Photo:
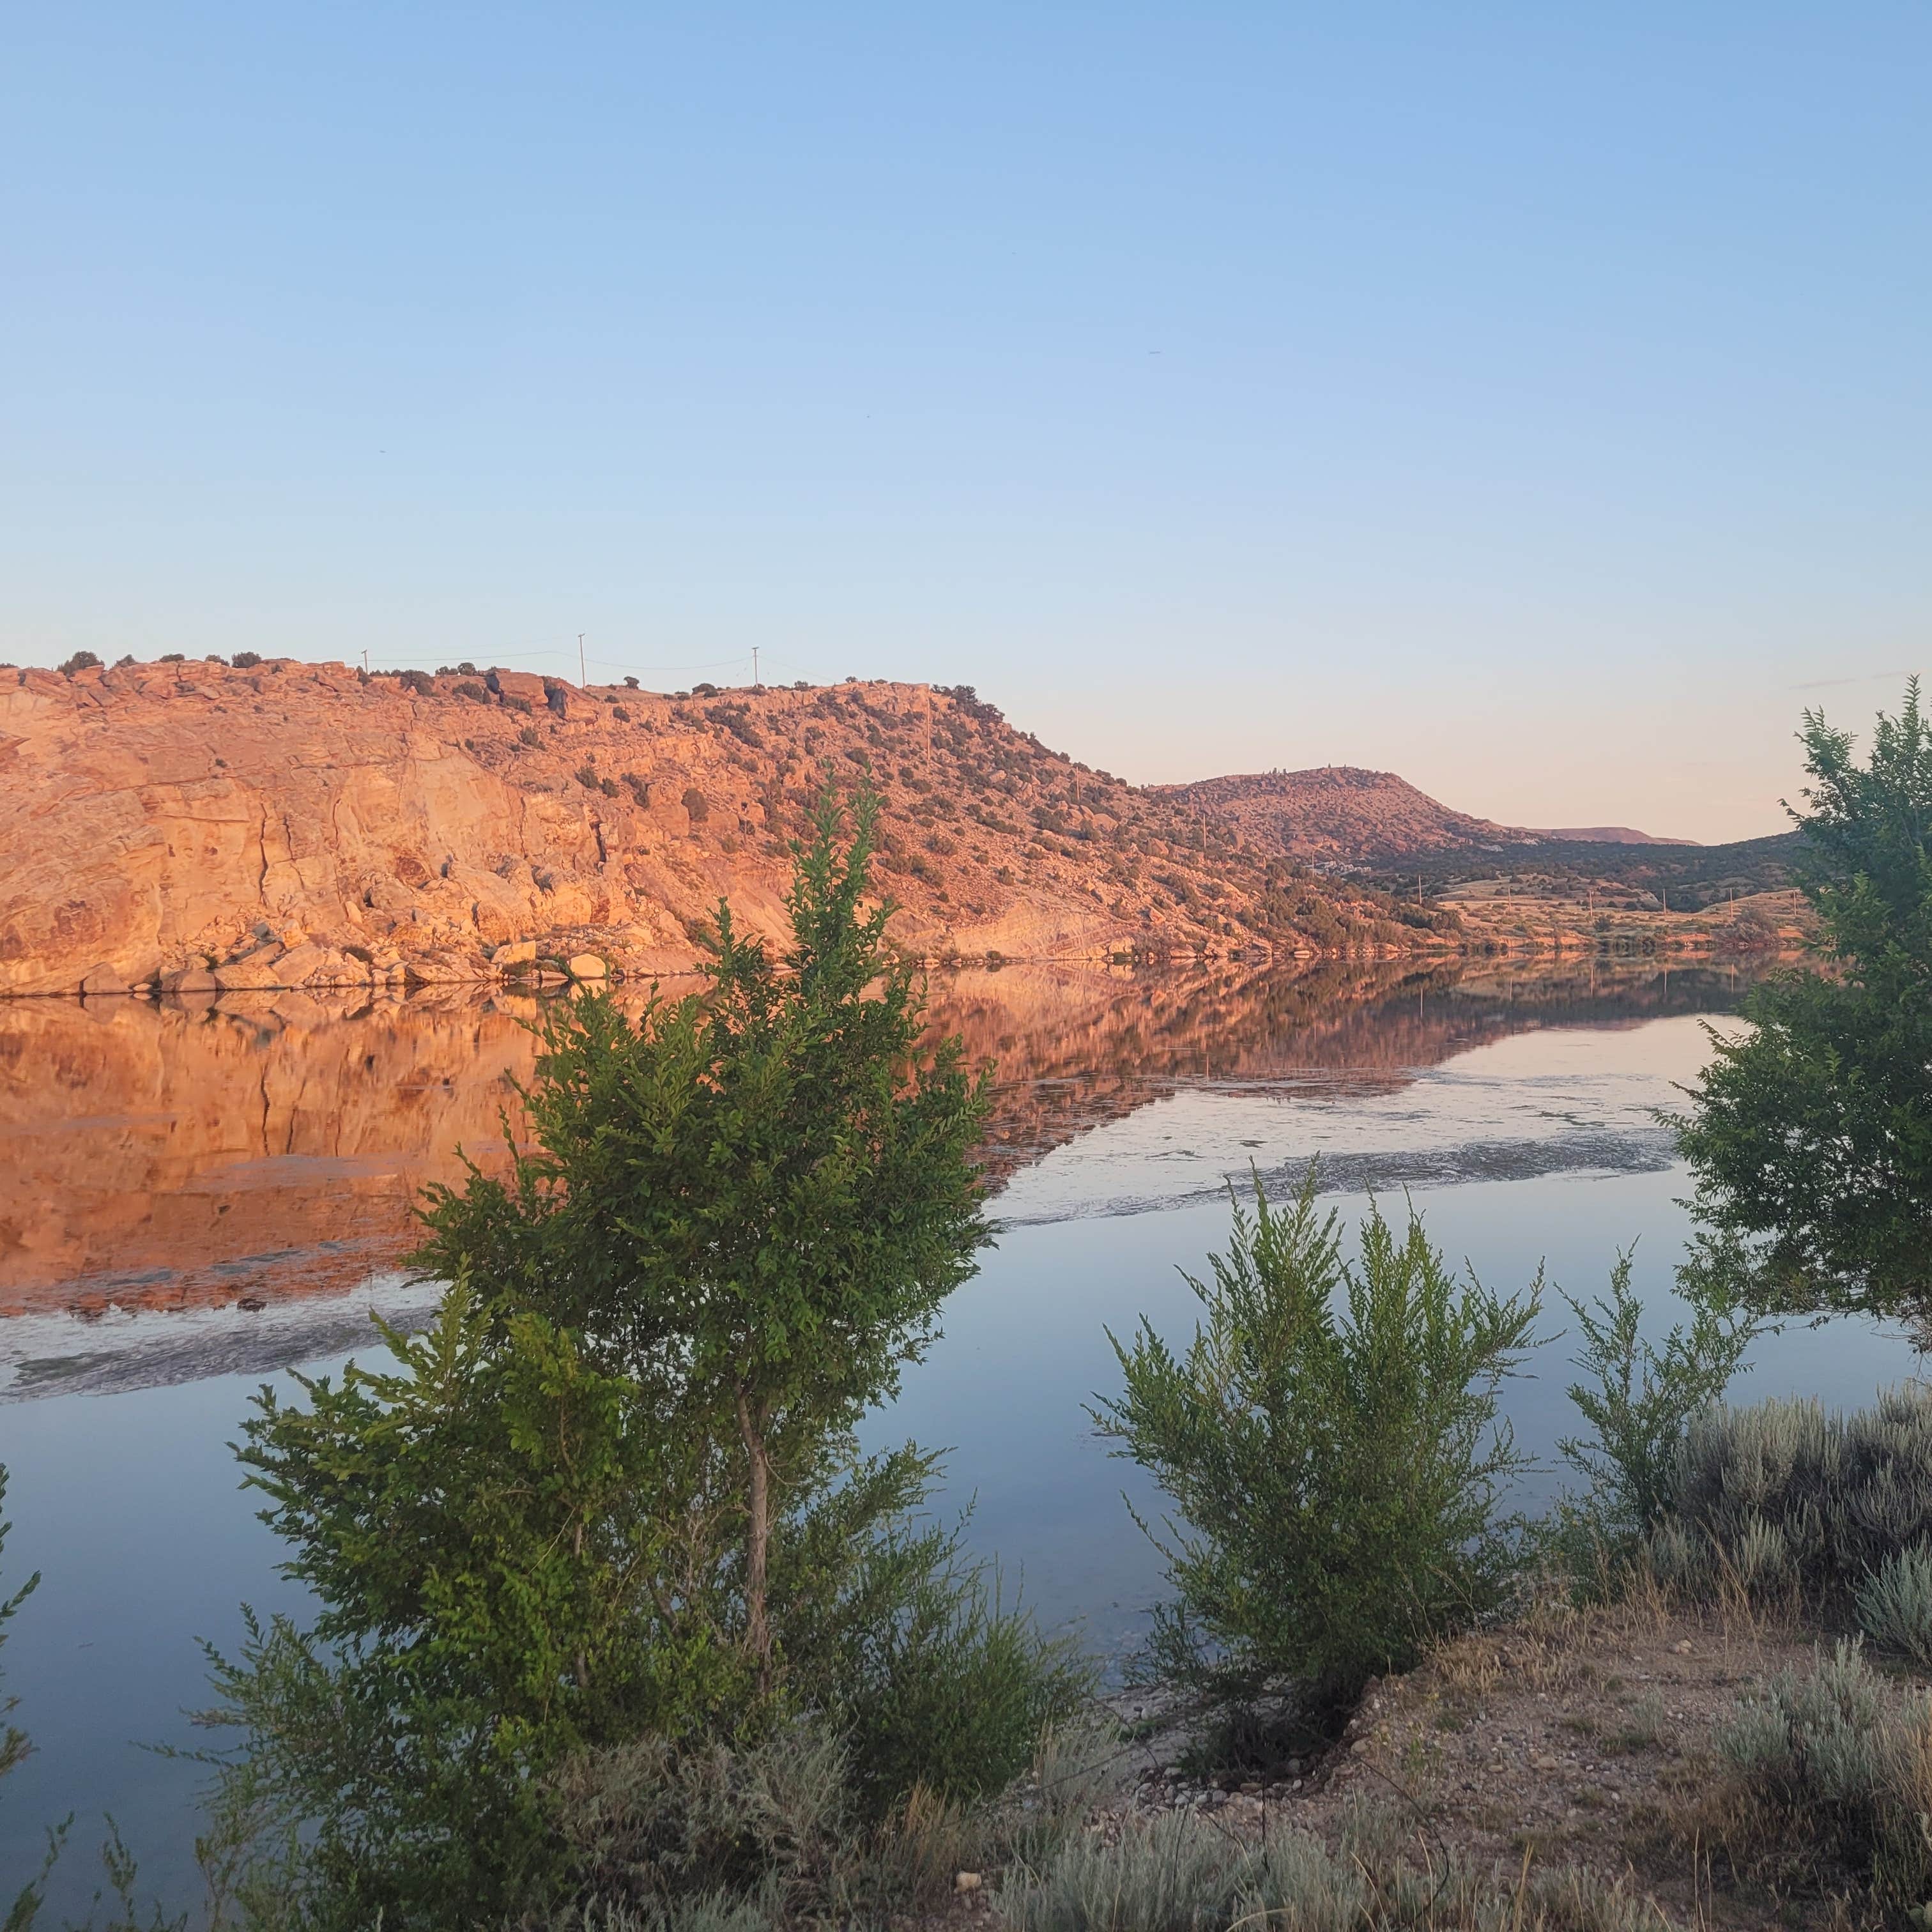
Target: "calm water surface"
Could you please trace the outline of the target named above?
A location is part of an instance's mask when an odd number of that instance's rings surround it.
[[[44,1821],[78,1814],[59,1903],[76,1909],[92,1891],[102,1814],[111,1813],[165,1894],[191,1904],[196,1770],[141,1748],[200,1741],[182,1713],[204,1694],[199,1639],[234,1645],[240,1604],[299,1608],[226,1448],[260,1382],[339,1361],[367,1331],[368,1309],[419,1319],[429,1298],[394,1271],[412,1188],[451,1169],[458,1140],[487,1161],[501,1146],[497,1112],[530,1057],[518,1012],[496,1003],[416,1002],[350,1015],[300,1000],[165,1010],[138,1002],[27,1002],[0,1008],[0,1456],[11,1471],[6,1576],[44,1573],[0,1659],[38,1751],[8,1782],[0,1818],[0,1875],[29,1870]],[[1180,1276],[1224,1241],[1229,1176],[1291,1186],[1313,1156],[1351,1216],[1372,1189],[1396,1211],[1406,1191],[1441,1244],[1496,1288],[1523,1287],[1540,1265],[1573,1293],[1599,1290],[1619,1249],[1636,1243],[1636,1279],[1662,1322],[1685,1238],[1684,1178],[1652,1113],[1696,1074],[1738,988],[1726,974],[1468,976],[1366,966],[1277,975],[1136,976],[1015,968],[936,987],[941,1019],[1000,1067],[999,1102],[988,1150],[1003,1232],[947,1312],[944,1338],[866,1432],[875,1445],[908,1436],[949,1449],[947,1509],[972,1504],[970,1534],[1049,1621],[1076,1623],[1109,1654],[1131,1645],[1159,1586],[1157,1564],[1121,1501],[1146,1490],[1095,1441],[1082,1406],[1117,1380],[1106,1336],[1146,1316],[1168,1334],[1184,1333],[1194,1303]],[[1766,1337],[1744,1388],[1855,1402],[1916,1366],[1900,1330],[1850,1320]],[[1556,1339],[1508,1392],[1520,1441],[1548,1460],[1567,1427],[1568,1343]],[[1549,1472],[1531,1481],[1532,1501],[1555,1492]]]

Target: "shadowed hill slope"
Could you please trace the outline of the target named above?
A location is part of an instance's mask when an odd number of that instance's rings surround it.
[[[1546,829],[1506,826],[1447,807],[1394,773],[1336,765],[1309,770],[1222,776],[1160,789],[1178,803],[1217,817],[1269,852],[1315,865],[1370,866],[1424,855],[1474,854],[1554,844],[1686,847],[1694,842],[1657,838],[1624,826]]]
[[[1427,852],[1502,846],[1536,836],[1522,828],[1507,827],[1444,806],[1392,772],[1340,766],[1216,778],[1162,789],[1178,806],[1213,814],[1270,851],[1312,862],[1349,863]]]

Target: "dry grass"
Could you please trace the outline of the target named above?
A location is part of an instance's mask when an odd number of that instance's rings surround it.
[[[1370,1793],[1402,1806],[1448,1858],[1478,1869],[1513,1864],[1554,1882],[1564,1871],[1654,1899],[1667,1922],[1713,1929],[1765,1924],[1763,1888],[1741,1886],[1721,1850],[1682,1821],[1717,1780],[1708,1739],[1746,1691],[1782,1666],[1809,1658],[1809,1645],[1762,1606],[1740,1595],[1694,1610],[1677,1604],[1654,1577],[1640,1575],[1622,1597],[1581,1608],[1549,1598],[1531,1604],[1520,1624],[1465,1636],[1437,1646],[1421,1670],[1372,1692],[1330,1777],[1300,1816],[1332,1842],[1346,1809]],[[1792,1922],[1822,1925],[1814,1912]]]

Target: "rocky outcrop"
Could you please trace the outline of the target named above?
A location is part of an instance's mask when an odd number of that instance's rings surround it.
[[[283,660],[238,668],[214,662],[166,662],[73,673],[0,668],[0,992],[387,988],[503,977],[651,973],[688,966],[721,896],[749,930],[782,935],[788,848],[818,786],[868,775],[884,799],[883,881],[901,907],[893,929],[902,944],[922,954],[1092,958],[1440,944],[1391,922],[1376,895],[1311,882],[1285,896],[1280,866],[1237,829],[1044,748],[968,692],[881,682],[673,697],[618,688],[587,690],[511,671],[369,676],[348,666]]]

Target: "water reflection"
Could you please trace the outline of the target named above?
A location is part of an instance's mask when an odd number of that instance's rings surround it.
[[[0,1322],[18,1400],[0,1412],[13,1480],[9,1570],[46,1578],[9,1633],[8,1682],[40,1750],[13,1778],[0,1824],[0,1872],[33,1855],[41,1821],[78,1810],[82,1844],[111,1810],[177,1908],[192,1903],[194,1770],[134,1747],[198,1741],[179,1713],[206,1695],[197,1635],[233,1646],[240,1602],[289,1607],[293,1598],[227,1450],[254,1383],[283,1364],[370,1353],[363,1302],[406,1294],[384,1268],[406,1234],[411,1190],[448,1166],[451,1143],[496,1139],[505,1071],[528,1068],[530,1040],[503,1006],[418,999],[351,1016],[276,1001],[172,1011],[124,1001],[0,1006],[0,1259],[10,1319]],[[946,1449],[950,1504],[976,1501],[972,1546],[1002,1558],[1048,1620],[1076,1619],[1103,1652],[1130,1641],[1158,1585],[1157,1564],[1119,1501],[1138,1479],[1091,1437],[1082,1404],[1117,1378],[1103,1331],[1148,1316],[1178,1336],[1195,1313],[1179,1274],[1226,1240],[1221,1177],[1247,1164],[1286,1173],[1319,1150],[1334,1186],[1408,1184],[1438,1241],[1498,1288],[1521,1287],[1546,1257],[1553,1279],[1579,1291],[1600,1286],[1615,1252],[1639,1236],[1638,1286],[1662,1316],[1684,1234],[1684,1182],[1648,1112],[1702,1064],[1701,1016],[1729,1010],[1740,988],[1726,975],[1411,974],[1401,966],[1333,966],[1291,975],[1221,971],[1158,978],[1034,968],[961,975],[935,986],[939,1018],[1000,1064],[990,1160],[1004,1228],[977,1276],[948,1303],[944,1337],[866,1435]],[[1762,1344],[1745,1394],[1802,1390],[1852,1402],[1912,1366],[1894,1330],[1849,1323]],[[1569,1346],[1556,1342],[1508,1396],[1524,1445],[1546,1457],[1565,1427]]]
[[[177,1310],[340,1292],[395,1259],[410,1240],[411,1203],[425,1181],[456,1177],[459,1146],[486,1163],[502,1154],[502,1116],[534,1058],[530,1000],[425,994],[352,1010],[293,994],[230,996],[200,1006],[122,999],[0,1002],[0,1316],[136,1308]],[[972,1058],[997,1063],[998,1084],[986,1162],[1000,1182],[1067,1141],[1190,1086],[1292,1083],[1312,1097],[1326,1082],[1394,1084],[1483,1042],[1527,1029],[1727,1010],[1738,990],[1733,974],[1638,972],[1619,979],[1412,970],[1400,962],[1324,963],[1299,972],[1228,970],[1156,976],[1040,966],[957,974],[934,985],[935,1025],[962,1034]]]

